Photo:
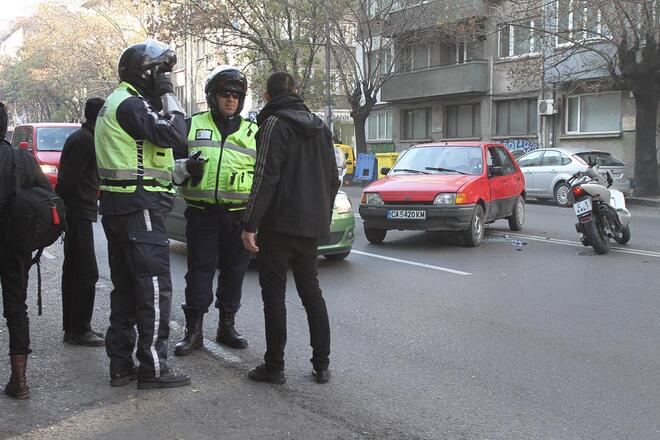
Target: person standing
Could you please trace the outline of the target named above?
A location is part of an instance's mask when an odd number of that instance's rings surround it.
[[[256,153],[256,125],[240,116],[248,86],[246,78],[236,67],[224,65],[215,68],[206,78],[205,91],[209,111],[193,115],[188,132],[188,159],[178,159],[175,171],[175,182],[187,179],[183,184],[182,193],[186,201],[186,236],[188,249],[185,297],[187,302],[182,305],[186,319],[185,337],[176,345],[174,355],[185,356],[203,346],[203,317],[213,300],[213,279],[217,268],[219,272],[215,306],[220,310],[216,341],[232,348],[245,349],[249,343],[235,329],[235,316],[240,307],[243,279],[249,264],[250,254],[243,246],[241,239],[242,227],[241,222],[252,185]]]
[[[285,384],[284,365],[284,351],[286,343],[286,316],[285,299],[287,268],[291,267],[298,292],[307,315],[313,354],[311,359],[316,383],[327,383],[329,379],[330,330],[327,310],[317,278],[317,239],[328,234],[335,197],[340,186],[331,132],[316,115],[310,112],[299,96],[293,77],[285,72],[275,72],[268,78],[266,91],[263,95],[267,103],[258,116],[257,157],[254,182],[245,215],[242,239],[247,250],[257,253],[257,262],[264,306],[266,342],[265,362],[249,371],[248,376],[251,380],[276,384]]]
[[[23,189],[37,186],[50,191],[52,187],[32,155],[26,150],[15,151],[5,139],[8,121],[8,117],[5,105],[0,102],[0,285],[2,289],[3,313],[7,323],[9,338],[9,352],[11,368],[11,377],[4,389],[5,394],[18,399],[26,399],[30,397],[30,389],[27,383],[26,373],[28,353],[30,354],[29,322],[26,305],[28,281],[28,274],[31,263],[32,255],[15,249],[7,243],[3,235],[16,188],[14,165],[19,167],[19,186]]]
[[[62,297],[64,342],[72,345],[95,346],[104,346],[104,339],[91,329],[91,322],[95,297],[96,283],[99,277],[94,245],[94,239],[92,223],[97,221],[97,206],[99,183],[94,144],[94,128],[98,114],[105,101],[99,98],[91,98],[85,102],[85,121],[80,128],[68,137],[63,148],[60,161],[56,191],[63,200],[66,208],[66,233],[64,239],[64,259],[62,273]]]
[[[110,325],[106,334],[106,351],[110,359],[111,386],[122,386],[137,378],[139,389],[166,388],[188,385],[191,379],[183,374],[175,374],[167,365],[167,357],[172,289],[169,259],[169,243],[164,225],[164,217],[173,205],[172,171],[174,167],[173,148],[183,148],[186,144],[186,128],[184,111],[173,93],[173,85],[167,74],[177,62],[174,53],[166,44],[153,40],[130,46],[121,55],[118,63],[119,85],[107,99],[97,118],[95,133],[95,147],[101,188],[100,211],[108,245],[108,253],[112,283]],[[135,324],[138,330],[136,355],[140,365],[137,372],[132,357],[136,342]]]

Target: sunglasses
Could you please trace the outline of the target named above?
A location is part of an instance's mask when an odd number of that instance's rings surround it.
[[[239,100],[243,95],[242,93],[226,90],[222,90],[217,93],[220,97],[228,98],[231,97],[237,100]]]

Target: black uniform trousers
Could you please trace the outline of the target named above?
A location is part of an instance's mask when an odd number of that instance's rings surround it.
[[[95,297],[95,287],[99,277],[94,245],[92,221],[88,219],[66,216],[67,229],[64,239],[64,259],[62,273],[62,296],[63,318],[63,330],[68,333],[83,334],[91,330],[91,322]]]
[[[21,254],[0,244],[0,284],[2,288],[3,313],[6,320],[9,334],[9,355],[30,354],[29,322],[26,303],[27,297],[28,275],[31,262],[31,253]]]
[[[185,293],[186,303],[182,306],[184,310],[196,310],[205,313],[213,301],[213,281],[216,269],[219,270],[215,307],[229,313],[234,313],[240,310],[243,280],[249,264],[250,254],[244,247],[241,238],[243,230],[241,222],[244,210],[229,211],[226,205],[212,205],[205,208],[187,207],[185,213],[186,220],[187,258],[188,267]]]
[[[266,366],[272,370],[280,370],[284,368],[284,351],[287,337],[285,296],[288,266],[291,266],[297,290],[307,315],[310,335],[310,344],[313,350],[312,363],[316,371],[328,369],[330,349],[330,334],[329,321],[325,302],[318,282],[317,271],[317,239],[293,236],[265,230],[260,230],[257,237],[258,245],[257,262],[264,306],[266,341],[267,349],[264,357]]]
[[[102,221],[108,243],[108,251],[111,276],[114,288],[111,294],[110,326],[106,334],[106,352],[110,359],[110,374],[125,371],[133,366],[132,354],[136,341],[135,327],[137,324],[137,358],[140,364],[140,374],[160,376],[167,368],[166,364],[168,344],[172,289],[169,259],[169,247],[164,225],[164,211],[157,209],[147,209],[124,215],[104,215]]]

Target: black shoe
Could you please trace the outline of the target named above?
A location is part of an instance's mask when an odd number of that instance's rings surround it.
[[[162,372],[162,373],[159,377],[138,375],[137,382],[137,388],[141,389],[173,388],[190,385],[191,382],[190,377],[184,374],[175,374],[169,369]]]
[[[220,309],[220,317],[216,337],[216,341],[231,348],[240,349],[248,348],[248,341],[235,330],[235,317],[236,313],[227,313]]]
[[[65,333],[64,342],[73,345],[77,345],[93,347],[99,347],[105,345],[105,340],[90,330],[82,334],[79,334]]]
[[[186,317],[186,326],[184,338],[175,345],[174,355],[179,356],[185,356],[190,354],[195,350],[201,349],[203,346],[203,312],[194,310],[183,310]]]
[[[116,373],[111,373],[110,376],[111,377],[110,384],[113,387],[118,387],[127,385],[131,381],[137,380],[138,375],[138,367],[133,366],[131,369]]]
[[[313,373],[316,383],[323,384],[328,383],[330,379],[330,370],[328,369],[324,369],[322,370],[314,370]]]
[[[276,371],[269,370],[265,364],[262,364],[248,371],[248,376],[251,380],[259,382],[264,382],[279,385],[284,384],[286,380],[283,370],[274,370]]]

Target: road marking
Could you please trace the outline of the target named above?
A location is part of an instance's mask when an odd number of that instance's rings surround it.
[[[241,358],[226,350],[221,345],[204,337],[203,342],[204,349],[206,350],[216,357],[222,360],[232,363],[239,363],[243,362]],[[181,329],[181,327],[176,321],[171,321],[170,326],[172,330],[177,331]]]
[[[48,252],[44,250],[42,253],[42,255],[48,259],[55,259],[55,256],[54,256]]]
[[[582,243],[574,241],[540,236],[529,235],[505,232],[490,231],[487,233],[491,235],[504,236],[515,238],[524,239],[532,241],[536,241],[581,248],[585,247]],[[660,252],[649,251],[640,249],[616,247],[611,247],[610,251],[615,252],[643,256],[656,258],[660,258]]]
[[[411,265],[430,269],[440,271],[451,273],[456,275],[467,276],[472,275],[472,273],[466,272],[461,271],[449,268],[422,263],[406,260],[375,254],[357,250],[354,249],[350,252],[357,254],[374,258],[381,259],[393,262]]]

